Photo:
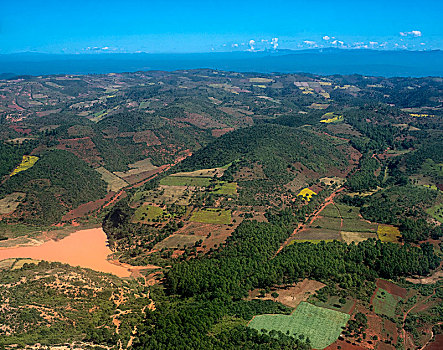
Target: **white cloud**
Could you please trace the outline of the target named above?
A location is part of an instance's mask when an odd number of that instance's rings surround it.
[[[316,45],[316,42],[314,41],[306,40],[302,42],[305,44],[308,45]]]
[[[271,43],[272,46],[273,44],[273,48],[276,49],[277,49],[279,44],[278,43],[279,38],[272,38]]]
[[[325,35],[324,37],[323,35],[323,40],[327,41],[331,39],[329,36]]]
[[[372,46],[376,46],[380,43],[372,41],[371,41],[368,43]]]
[[[420,37],[422,36],[422,32],[418,30],[411,30],[413,31],[405,32],[400,32],[400,35],[404,37],[410,36],[411,37]]]
[[[255,40],[251,39],[249,42],[249,46],[251,51],[255,50]]]
[[[240,45],[236,43],[232,44],[233,49],[234,48],[236,48]]]

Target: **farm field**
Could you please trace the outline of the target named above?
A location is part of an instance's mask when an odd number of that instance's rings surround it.
[[[358,243],[361,242],[370,238],[377,238],[377,236],[375,232],[357,232],[341,231],[341,236],[343,240],[344,241],[349,244],[352,242]]]
[[[232,196],[237,194],[237,183],[233,182],[235,183],[221,183],[216,185],[214,191],[212,191],[216,194],[226,195],[230,195]]]
[[[314,349],[322,349],[335,342],[343,330],[340,328],[345,326],[350,317],[348,314],[316,306],[306,302],[302,302],[291,315],[260,315],[253,318],[248,326],[258,330],[266,329],[268,331],[274,330],[286,333],[288,330],[290,335],[298,334],[302,334],[309,338]]]
[[[340,231],[341,223],[341,219],[337,217],[318,217],[311,225],[310,227],[313,228],[325,229],[329,230]]]
[[[393,242],[398,243],[401,236],[400,232],[398,228],[390,225],[380,224],[379,225],[377,231],[378,238],[383,242]]]
[[[190,221],[203,223],[218,224],[230,224],[231,220],[231,211],[222,209],[209,208],[207,209],[202,209],[196,212],[191,216]]]
[[[395,309],[400,298],[393,295],[381,288],[378,288],[375,293],[375,295],[372,300],[372,304],[374,308],[375,313],[385,315],[394,319],[395,315]]]
[[[120,190],[121,188],[125,187],[129,184],[128,183],[119,177],[109,171],[105,168],[104,167],[100,167],[95,170],[98,172],[102,175],[102,179],[108,184],[107,190],[116,192]]]
[[[155,206],[149,205],[144,205],[140,207],[139,207],[134,214],[133,221],[136,222],[146,222],[151,221],[163,215],[164,213],[163,209]]]
[[[341,237],[339,231],[335,230],[322,229],[312,228],[308,228],[308,229],[300,231],[294,237],[294,241],[319,241],[323,240],[328,241],[337,240],[341,240]]]
[[[19,172],[27,170],[33,166],[37,162],[39,158],[36,156],[34,156],[24,155],[22,160],[20,164],[11,172],[10,176],[13,176],[19,173]]]
[[[171,249],[184,248],[185,246],[189,246],[194,245],[194,243],[203,238],[200,236],[195,235],[173,234],[155,245],[154,249],[160,249],[167,248]]]
[[[155,166],[154,166],[149,158],[144,159],[131,164],[127,164],[130,169],[124,172],[114,172],[115,175],[122,178],[128,177],[134,175],[140,174],[144,172],[153,171],[159,168]]]
[[[210,182],[210,178],[204,177],[199,177],[179,176],[169,176],[162,179],[161,178],[160,184],[166,186],[186,186],[205,187],[209,186]]]

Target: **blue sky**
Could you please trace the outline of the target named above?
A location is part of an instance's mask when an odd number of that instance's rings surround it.
[[[320,0],[290,1],[230,1],[161,1],[124,1],[64,0],[52,1],[2,0],[0,4],[0,53],[6,53],[30,51],[53,53],[141,52],[196,52],[257,50],[278,48],[289,49],[328,47],[394,49],[443,49],[443,0],[400,1],[379,0],[327,1]]]

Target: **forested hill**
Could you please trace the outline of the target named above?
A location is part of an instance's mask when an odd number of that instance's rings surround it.
[[[297,129],[279,125],[265,124],[237,130],[224,135],[184,160],[179,166],[180,170],[189,171],[200,169],[206,167],[219,167],[237,161],[243,164],[253,164],[257,162],[262,166],[266,176],[276,178],[278,173],[288,172],[288,168],[296,163],[300,163],[311,170],[322,173],[335,167],[346,167],[348,163],[347,150],[341,151],[337,149],[337,139],[300,128]]]

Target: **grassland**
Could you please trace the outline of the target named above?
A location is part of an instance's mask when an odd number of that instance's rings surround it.
[[[160,183],[161,185],[170,186],[186,186],[205,187],[209,186],[210,182],[210,178],[204,177],[199,177],[177,176],[168,176],[162,179],[161,179]]]
[[[398,228],[394,226],[382,224],[378,224],[377,234],[379,239],[383,242],[396,242],[398,243],[401,236],[400,232]]]
[[[196,212],[191,216],[190,221],[203,223],[218,224],[231,224],[231,211],[222,209],[209,208],[207,209],[202,209]]]
[[[317,195],[317,193],[312,190],[308,188],[304,188],[299,192],[297,196],[302,196],[305,200],[310,201],[313,195]]]
[[[443,223],[443,204],[438,204],[426,210],[426,212],[436,220],[440,222],[441,223]]]
[[[372,301],[372,305],[374,306],[374,311],[378,314],[382,314],[392,318],[396,317],[395,316],[395,310],[398,302],[400,298],[396,297],[385,290],[381,288],[378,288],[374,297]]]
[[[264,329],[268,331],[274,330],[282,332],[286,334],[289,330],[290,335],[303,335],[310,339],[313,348],[318,349],[323,349],[335,341],[341,333],[342,329],[346,324],[350,317],[348,314],[324,308],[318,307],[303,301],[291,315],[260,315],[253,318],[249,324],[249,327],[256,329],[260,331]]]
[[[32,167],[37,162],[39,158],[35,156],[24,155],[21,163],[11,172],[10,176],[13,176]]]
[[[151,221],[160,217],[164,214],[164,212],[162,208],[150,205],[144,205],[140,207],[139,207],[134,214],[133,219],[134,222],[142,222]]]

